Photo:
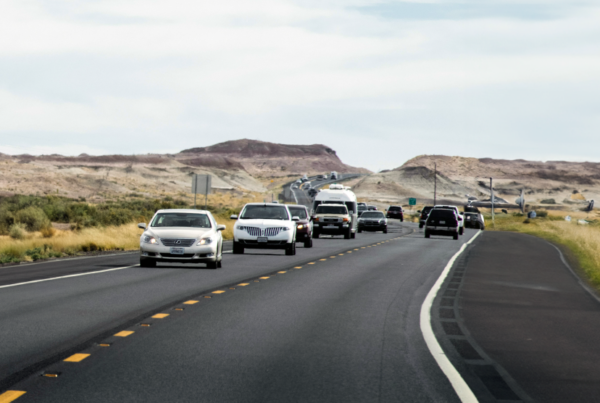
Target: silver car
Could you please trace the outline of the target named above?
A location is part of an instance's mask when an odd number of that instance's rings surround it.
[[[185,209],[158,210],[147,227],[145,223],[141,223],[137,226],[145,230],[140,239],[140,267],[155,267],[157,263],[206,263],[208,268],[215,269],[222,267],[222,252],[223,240],[221,231],[225,229],[225,225],[218,225],[209,211]]]

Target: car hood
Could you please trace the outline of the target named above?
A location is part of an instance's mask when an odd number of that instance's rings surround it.
[[[215,231],[213,228],[179,228],[175,227],[167,228],[160,228],[152,227],[144,233],[158,238],[182,238],[197,239],[206,236],[213,235]]]
[[[236,226],[246,226],[269,227],[290,227],[294,225],[294,221],[281,220],[259,219],[241,219],[236,222]]]

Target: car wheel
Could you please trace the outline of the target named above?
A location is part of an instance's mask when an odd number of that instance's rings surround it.
[[[458,233],[454,233],[453,235],[453,239],[456,240],[460,239],[459,238],[459,234]]]
[[[233,254],[244,254],[244,247],[237,242],[234,241],[233,244]]]
[[[420,230],[421,229],[422,229],[424,225],[421,223],[419,225]]]
[[[312,238],[319,238],[319,233],[315,231],[315,232],[312,233]]]
[[[383,231],[384,234],[387,234],[388,232],[387,226]]]
[[[221,260],[219,260],[217,264],[217,268],[222,268],[222,257]]]
[[[351,234],[351,239],[355,239],[356,237],[356,232],[352,233]]]
[[[358,233],[362,233],[362,229],[358,229]]]
[[[214,262],[208,262],[206,263],[206,267],[210,269],[217,269],[218,267],[218,262],[216,261]]]
[[[305,242],[304,240],[304,247],[307,248],[312,248],[312,238],[308,238]]]
[[[430,238],[430,234],[429,231],[425,230],[424,235],[425,238]]]
[[[293,242],[287,246],[286,249],[285,254],[289,256],[292,256],[296,254],[296,247],[295,242]]]
[[[459,235],[463,235],[464,233],[464,227],[460,227],[459,231]]]
[[[351,237],[351,229],[347,229],[349,230],[344,234],[344,239],[350,239]]]
[[[140,266],[143,267],[156,267],[156,260],[150,259],[144,259],[140,258]]]

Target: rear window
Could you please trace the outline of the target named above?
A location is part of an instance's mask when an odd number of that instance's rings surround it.
[[[317,215],[318,214],[347,214],[347,208],[344,206],[321,205],[319,205],[316,210]]]
[[[382,212],[366,212],[361,215],[361,218],[384,218],[384,216]]]
[[[433,209],[429,214],[429,218],[438,219],[455,219],[455,214],[453,210],[441,209]]]
[[[401,207],[395,206],[390,206],[388,210],[389,211],[401,211]]]

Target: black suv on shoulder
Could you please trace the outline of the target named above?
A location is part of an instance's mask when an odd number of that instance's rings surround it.
[[[459,221],[454,211],[450,209],[435,209],[435,208],[430,211],[425,224],[424,237],[429,239],[431,235],[441,235],[452,236],[456,241],[459,237]]]
[[[433,209],[433,206],[424,206],[421,212],[419,223],[419,228],[423,228],[424,226],[430,211]]]
[[[386,216],[388,218],[396,218],[403,222],[403,210],[401,206],[389,206]]]

